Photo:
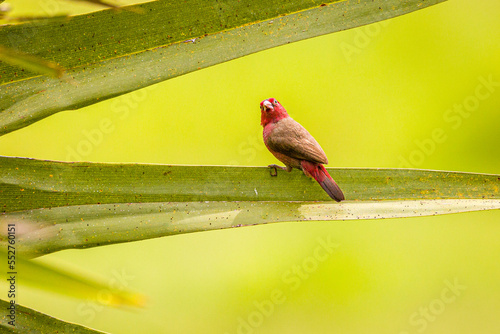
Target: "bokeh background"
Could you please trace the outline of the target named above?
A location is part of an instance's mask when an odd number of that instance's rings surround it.
[[[453,0],[385,22],[281,46],[180,77],[79,110],[63,112],[0,138],[0,154],[67,161],[124,162],[206,165],[241,165],[262,166],[276,162],[261,140],[259,101],[274,96],[316,137],[329,157],[331,167],[409,167],[500,174],[500,2],[493,0],[475,1]],[[331,222],[285,223],[175,236],[133,243],[54,253],[37,260],[43,262],[70,263],[102,276],[110,285],[137,290],[150,297],[146,308],[134,311],[104,307],[96,299],[78,300],[20,287],[19,303],[62,319],[113,333],[430,333],[500,333],[500,288],[500,211],[420,218]],[[21,14],[38,13],[81,12],[96,8],[46,0],[10,3]],[[336,245],[317,266],[312,266],[315,250],[326,242]],[[111,120],[112,130],[105,131],[100,127],[104,119]]]

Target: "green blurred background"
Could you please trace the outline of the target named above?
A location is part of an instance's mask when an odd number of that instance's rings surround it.
[[[500,174],[500,19],[500,4],[497,0],[479,1],[454,0],[392,20],[295,43],[255,54],[193,73],[79,110],[60,113],[0,138],[0,154],[67,161],[124,162],[205,165],[241,165],[262,166],[277,162],[262,144],[259,101],[275,96],[292,116],[316,136],[334,167],[410,167]],[[146,309],[133,311],[103,307],[95,298],[83,301],[22,288],[17,302],[62,319],[114,333],[500,333],[500,288],[500,211],[434,217],[364,221],[288,223],[191,234],[83,250],[65,251],[39,258],[43,262],[71,263],[101,276],[112,286],[138,290],[150,297]],[[83,12],[90,8],[46,0],[11,3],[20,14],[32,13]],[[312,261],[315,249],[323,243],[319,239],[339,244],[323,261]],[[102,121],[112,123],[111,129],[102,129]]]

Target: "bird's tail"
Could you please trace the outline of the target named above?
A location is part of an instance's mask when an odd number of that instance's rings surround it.
[[[332,178],[322,164],[316,164],[306,161],[302,160],[301,162],[302,168],[306,175],[313,177],[320,185],[331,198],[338,202],[345,200],[344,194],[340,188]]]

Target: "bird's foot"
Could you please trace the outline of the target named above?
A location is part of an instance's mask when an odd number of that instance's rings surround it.
[[[274,164],[268,165],[269,169],[270,167],[271,169],[270,175],[273,177],[276,177],[277,175],[277,170],[278,168],[284,170],[288,170],[286,169],[288,168],[284,167]],[[273,172],[273,168],[274,170],[274,175]]]

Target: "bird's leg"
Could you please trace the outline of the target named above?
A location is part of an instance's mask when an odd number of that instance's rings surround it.
[[[289,172],[291,171],[291,168],[287,167],[289,166],[284,167],[274,164],[268,165],[269,168],[271,168],[270,176],[275,177],[277,176],[277,169],[285,170]],[[272,170],[274,169],[274,175],[272,171]]]

